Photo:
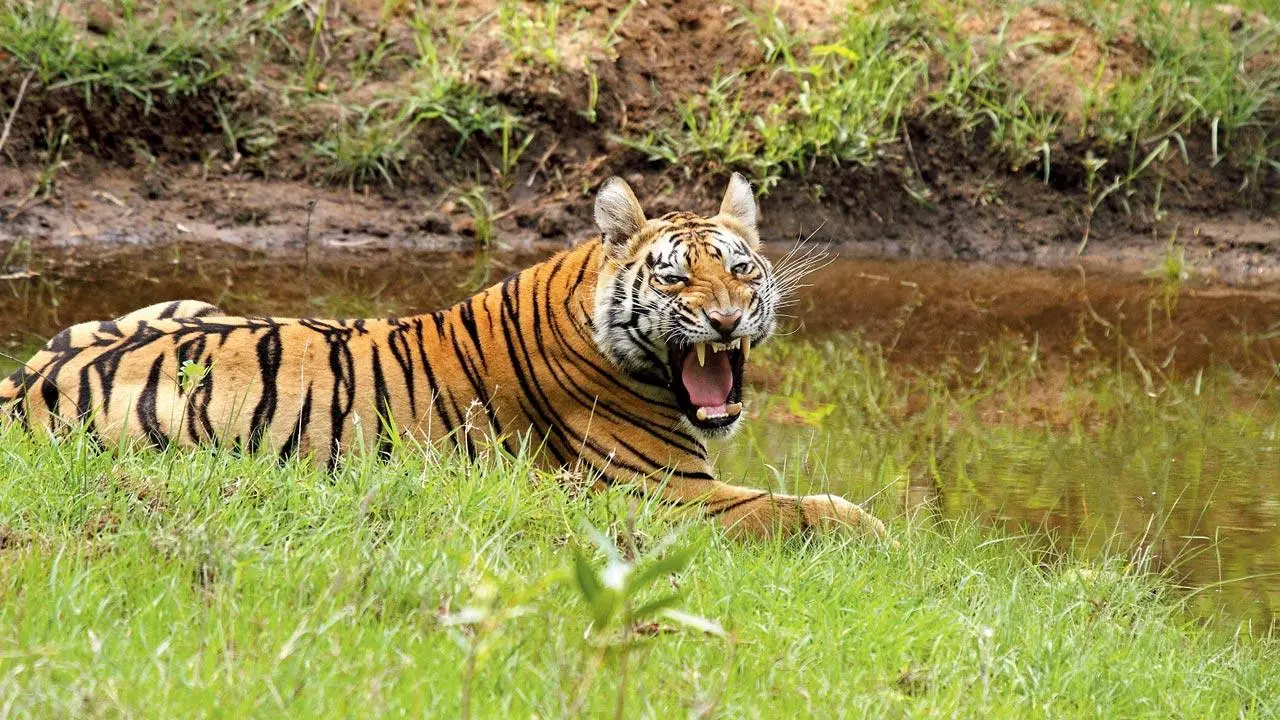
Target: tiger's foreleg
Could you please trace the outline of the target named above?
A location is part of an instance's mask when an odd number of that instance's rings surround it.
[[[706,482],[681,482],[667,486],[666,493],[680,500],[697,502],[706,516],[715,520],[734,536],[769,537],[776,534],[791,535],[799,532],[849,530],[887,538],[887,531],[883,523],[858,505],[838,495],[824,494],[800,496],[779,494],[764,490],[731,485],[716,481]]]

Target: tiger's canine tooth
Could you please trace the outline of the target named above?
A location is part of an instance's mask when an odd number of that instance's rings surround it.
[[[729,403],[726,407],[727,414],[730,416],[735,416],[741,413],[743,407],[743,403]]]
[[[705,366],[706,346],[705,343],[696,343],[695,348],[700,368]]]
[[[696,416],[699,421],[703,421],[707,420],[707,413],[705,408],[699,407],[696,411]]]
[[[751,344],[751,340],[750,336],[745,336],[741,338],[741,350],[744,363],[749,359],[749,356]]]

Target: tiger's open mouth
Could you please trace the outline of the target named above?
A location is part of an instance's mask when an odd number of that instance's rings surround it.
[[[671,343],[668,348],[673,390],[680,408],[695,427],[707,431],[721,430],[732,426],[742,414],[742,383],[744,366],[750,352],[751,339],[743,336],[726,343],[710,342],[691,345],[677,342]]]

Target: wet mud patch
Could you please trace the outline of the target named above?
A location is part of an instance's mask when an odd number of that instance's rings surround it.
[[[506,205],[491,195],[456,189],[443,192],[357,192],[305,182],[203,177],[198,168],[164,170],[150,165],[128,170],[89,162],[83,176],[59,179],[57,197],[29,201],[33,172],[0,167],[0,212],[10,217],[0,224],[0,246],[41,249],[88,244],[100,247],[141,243],[201,242],[273,251],[296,251],[305,247],[463,251],[489,245],[507,250],[567,246],[594,234],[591,184],[547,194],[530,193]],[[1081,254],[1082,218],[1066,200],[1035,179],[1008,180],[1001,192],[1019,202],[983,204],[984,187],[974,168],[949,163],[922,137],[918,152],[940,186],[952,188],[924,204],[898,191],[900,178],[868,172],[818,174],[825,182],[821,193],[803,185],[783,185],[761,199],[764,238],[774,247],[786,247],[797,238],[809,238],[846,257],[973,261],[1048,268],[1084,266],[1139,275],[1157,266],[1172,249],[1183,254],[1187,272],[1198,279],[1236,286],[1265,287],[1280,284],[1280,217],[1241,210],[1213,213],[1167,210],[1156,224],[1117,212],[1094,221],[1089,242]],[[632,173],[626,175],[651,216],[688,208],[712,214],[723,192],[723,178],[708,177],[672,186],[661,174]],[[476,237],[476,223],[492,225],[492,239]]]

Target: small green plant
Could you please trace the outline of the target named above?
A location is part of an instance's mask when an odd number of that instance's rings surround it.
[[[586,109],[581,112],[582,116],[589,122],[593,124],[597,122],[597,108],[599,97],[599,79],[594,67],[589,65],[587,68],[588,82],[588,100]]]
[[[739,2],[734,4],[740,16],[731,23],[731,27],[745,23],[750,26],[767,64],[778,65],[787,70],[794,72],[801,68],[797,58],[807,47],[808,41],[805,35],[794,30],[791,26],[779,13],[781,4],[775,0],[759,10],[755,10],[749,5]]]
[[[46,92],[72,88],[81,94],[87,106],[94,106],[100,101],[119,101],[129,98],[142,103],[144,113],[149,113],[157,103],[194,96],[209,91],[220,76],[222,63],[232,57],[238,41],[237,33],[218,32],[214,28],[163,23],[148,16],[126,12],[120,26],[95,43],[82,42],[70,21],[53,11],[63,6],[59,1],[14,2],[10,0],[0,7],[0,49],[25,70],[33,70],[39,86]]]
[[[824,420],[837,409],[834,403],[821,403],[811,407],[807,407],[803,397],[799,395],[792,395],[786,399],[786,405],[789,412],[810,427],[821,427]]]
[[[501,638],[502,631],[511,622],[535,613],[538,601],[546,594],[552,584],[559,581],[559,574],[550,574],[540,582],[527,584],[515,583],[515,589],[504,592],[496,581],[486,573],[470,583],[470,602],[459,610],[441,613],[440,624],[445,627],[464,654],[460,692],[461,717],[465,720],[471,716],[473,687],[476,674],[484,668]]]
[[[1117,191],[1123,190],[1121,197],[1125,210],[1129,210],[1128,198],[1134,191],[1134,182],[1155,162],[1166,154],[1170,147],[1170,138],[1165,138],[1143,158],[1139,164],[1131,167],[1126,173],[1115,176],[1109,184],[1102,188],[1098,188],[1097,179],[1100,171],[1107,163],[1107,159],[1095,157],[1091,152],[1087,153],[1084,162],[1086,189],[1086,197],[1084,211],[1085,225],[1081,241],[1077,249],[1078,255],[1083,253],[1088,243],[1093,219],[1100,205],[1110,196]]]
[[[311,35],[302,72],[303,86],[307,92],[313,92],[317,90],[325,70],[325,62],[327,58],[327,50],[324,43],[324,38],[329,11],[329,0],[320,0],[319,5],[315,12],[315,16],[311,23]]]
[[[867,167],[878,163],[885,148],[899,141],[901,120],[924,73],[926,65],[895,40],[893,24],[884,17],[847,14],[832,42],[810,49],[811,63],[788,70],[797,89],[760,112],[745,106],[742,95],[743,75],[735,73],[716,78],[704,94],[676,103],[679,127],[655,129],[642,138],[621,138],[624,143],[656,160],[684,165],[689,171],[736,167],[753,175],[761,192],[767,192],[786,172],[803,173],[819,162]]]
[[[612,17],[607,27],[605,35],[601,40],[601,46],[604,51],[611,54],[619,41],[618,31],[629,15],[640,0],[631,0]]]
[[[413,66],[417,77],[407,93],[393,100],[398,104],[400,121],[414,125],[423,122],[440,121],[452,128],[459,136],[453,152],[456,157],[473,136],[492,137],[516,121],[507,110],[463,79],[462,47],[466,39],[480,27],[480,21],[475,21],[460,32],[449,29],[453,19],[452,10],[442,13],[429,13],[420,10],[409,20],[418,56]]]
[[[553,69],[558,69],[562,62],[561,52],[557,44],[557,37],[563,0],[550,0],[538,3],[531,10],[522,0],[501,0],[498,6],[498,20],[502,39],[516,62],[543,64]]]
[[[1168,321],[1172,321],[1172,316],[1177,304],[1177,300],[1186,282],[1191,277],[1185,254],[1185,248],[1177,242],[1176,231],[1171,237],[1156,266],[1146,272],[1146,276],[1158,282],[1157,296]]]
[[[509,115],[504,118],[501,133],[501,139],[502,165],[500,170],[501,182],[505,187],[509,187],[514,173],[518,166],[519,160],[535,137],[537,133],[531,132],[526,133],[521,141],[517,144],[513,142],[515,119]]]
[[[210,373],[212,366],[191,360],[185,360],[180,364],[178,382],[181,394],[189,394],[201,384]]]
[[[469,211],[473,222],[473,235],[475,239],[482,247],[487,248],[492,244],[495,237],[493,211],[492,206],[483,187],[479,186],[474,186],[460,195],[458,199],[459,203]]]
[[[635,648],[638,633],[651,621],[662,620],[723,638],[727,634],[718,622],[678,609],[682,594],[675,579],[687,566],[695,553],[694,547],[673,548],[675,536],[669,536],[640,558],[635,557],[634,531],[629,520],[626,535],[633,558],[628,560],[615,543],[593,528],[587,531],[606,560],[604,567],[597,567],[579,547],[574,550],[573,584],[584,604],[590,622],[585,638],[595,647],[594,660],[580,682],[580,691],[588,689],[607,659],[616,658],[618,679],[614,718],[622,719],[628,685],[629,659]],[[583,698],[582,693],[575,699],[573,710],[577,710]]]
[[[326,138],[313,145],[314,152],[330,161],[331,166],[328,172],[331,178],[346,182],[351,190],[367,186],[370,182],[381,179],[388,187],[393,187],[407,157],[406,139],[413,126],[397,119],[379,120],[365,113],[353,122],[338,124]]]

